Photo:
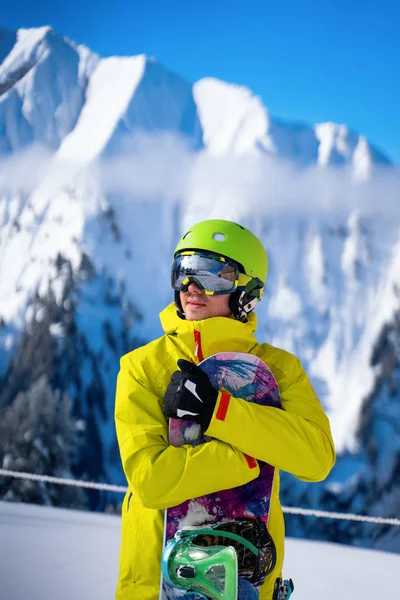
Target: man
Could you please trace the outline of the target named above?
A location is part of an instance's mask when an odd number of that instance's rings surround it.
[[[258,477],[263,462],[276,466],[276,477],[271,500],[268,529],[276,547],[277,559],[275,567],[261,587],[260,600],[271,600],[275,579],[281,576],[284,551],[284,524],[279,495],[279,469],[286,470],[304,481],[319,481],[325,479],[334,464],[335,453],[328,420],[299,360],[287,352],[255,340],[256,316],[252,311],[261,299],[267,273],[267,257],[261,242],[247,229],[230,221],[210,220],[193,225],[181,238],[175,251],[171,277],[176,300],[159,315],[166,335],[122,357],[117,386],[115,415],[118,440],[122,462],[129,486],[123,505],[121,550],[117,600],[157,600],[159,595],[164,510],[191,498],[242,485]],[[201,360],[221,351],[247,352],[258,356],[269,366],[278,383],[283,410],[262,406],[218,393],[210,384],[206,375],[196,366]],[[178,448],[168,445],[168,417],[188,418],[200,422],[211,441],[196,447],[185,446]]]

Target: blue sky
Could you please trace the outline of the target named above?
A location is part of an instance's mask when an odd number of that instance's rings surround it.
[[[396,0],[287,0],[274,1],[266,0],[147,0],[140,2],[133,0],[96,1],[92,0],[15,0],[2,7],[0,25],[10,29],[48,25],[103,56],[146,53],[191,82],[206,76],[214,76],[230,82],[245,85],[262,98],[272,116],[314,123],[329,120],[348,124],[400,164],[400,3]]]

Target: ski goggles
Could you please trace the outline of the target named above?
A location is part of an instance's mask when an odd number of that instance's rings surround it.
[[[177,291],[186,291],[190,283],[194,282],[206,295],[219,295],[232,293],[239,287],[246,287],[252,279],[252,278],[240,272],[238,264],[224,257],[205,253],[200,253],[193,251],[187,251],[180,254],[174,261],[171,274],[171,284],[173,289]]]

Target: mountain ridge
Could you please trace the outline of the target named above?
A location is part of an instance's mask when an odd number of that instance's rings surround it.
[[[254,95],[248,88],[210,78],[199,79],[193,86],[152,58],[142,54],[129,58],[145,62],[144,77],[148,69],[154,68],[159,73],[151,76],[152,83],[163,74],[168,79],[179,79],[182,85],[192,89],[199,114],[204,116],[200,123],[204,130],[203,143],[208,146],[211,153],[232,152],[241,154],[251,151],[261,151],[299,161],[302,166],[314,162],[321,165],[362,163],[356,168],[365,178],[374,165],[391,164],[383,152],[368,142],[365,137],[354,132],[345,125],[330,122],[311,125],[306,123],[290,122],[277,118],[271,118],[258,96]],[[17,32],[8,32],[9,41],[15,34],[15,42],[4,57],[0,69],[0,86],[2,69],[8,71],[8,83],[2,82],[3,95],[22,82],[32,69],[48,57],[48,53],[65,54],[67,49],[75,51],[79,58],[79,65],[85,62],[81,56],[86,55],[86,62],[92,62],[86,76],[86,84],[90,85],[89,80],[101,62],[111,60],[115,66],[119,61],[124,62],[130,57],[115,57],[101,58],[82,45],[78,46],[72,41],[56,32],[49,26],[38,28],[22,29]],[[219,130],[222,122],[228,123],[226,111],[223,107],[219,109],[221,116],[217,119],[218,125],[209,127],[210,119],[216,120],[215,107],[204,106],[204,97],[213,98],[214,105],[223,91],[227,102],[237,106],[237,97],[241,96],[244,101],[241,111],[241,121],[246,120],[248,132],[241,130],[243,123],[231,124],[235,127],[234,138],[230,144],[225,134],[225,147],[218,148]],[[51,147],[59,146],[65,134],[70,134],[80,115],[76,114],[62,134],[52,138]],[[182,133],[191,135],[193,125],[188,125],[181,128]],[[143,112],[140,125],[146,127],[146,116]],[[27,142],[43,141],[48,144],[50,139],[38,140],[34,137]],[[14,55],[13,61],[16,65],[10,72],[9,63]],[[84,101],[76,108],[80,113],[84,108]],[[78,87],[86,89],[81,77]],[[177,94],[176,82],[171,82],[172,87]],[[364,155],[357,160],[357,149]],[[208,87],[208,93],[204,94],[204,87]]]

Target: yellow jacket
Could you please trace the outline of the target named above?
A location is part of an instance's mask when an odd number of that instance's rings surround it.
[[[116,600],[159,600],[160,567],[165,509],[192,498],[245,484],[258,476],[260,471],[257,461],[248,461],[249,456],[271,464],[277,468],[271,502],[268,528],[277,548],[277,566],[261,588],[260,600],[271,600],[275,578],[281,575],[284,552],[284,524],[279,495],[279,468],[305,481],[321,481],[327,476],[335,461],[335,453],[328,419],[298,359],[290,353],[266,344],[258,344],[254,334],[257,323],[256,314],[250,313],[247,324],[225,317],[215,317],[200,321],[185,321],[177,316],[173,303],[160,314],[164,336],[123,356],[117,382],[115,413],[116,430],[122,462],[129,488],[123,503],[122,520],[122,535],[119,576]],[[163,398],[179,358],[196,361],[222,351],[249,352],[261,358],[271,368],[279,387],[283,410],[262,406],[232,397],[224,421],[213,417],[206,434],[214,439],[195,448],[188,445],[178,448],[168,445],[168,428],[163,412]],[[218,411],[219,396],[214,414]]]

